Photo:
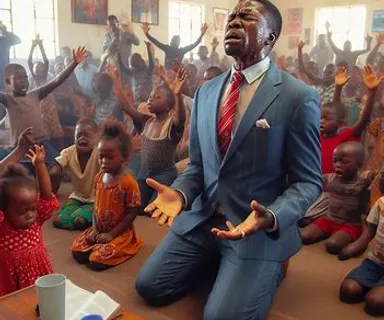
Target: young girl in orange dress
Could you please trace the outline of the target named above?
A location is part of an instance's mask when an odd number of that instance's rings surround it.
[[[98,146],[99,156],[99,162],[101,170],[95,177],[95,207],[93,217],[93,226],[80,235],[74,242],[71,249],[74,259],[81,264],[85,264],[92,270],[101,271],[120,264],[128,260],[138,253],[144,241],[137,237],[133,224],[137,214],[138,208],[141,204],[140,193],[137,182],[131,175],[124,172],[132,147],[131,137],[126,132],[121,124],[112,120],[106,120]]]
[[[34,179],[28,176],[28,172],[23,166],[16,164],[10,164],[0,178],[0,255],[1,259],[0,266],[0,297],[13,292],[33,285],[39,277],[52,273],[52,265],[45,246],[42,233],[42,225],[60,208],[58,200],[52,193],[49,175],[45,163],[45,150],[39,146],[35,146],[34,150],[30,150],[28,155],[34,166],[38,182],[40,194]]]

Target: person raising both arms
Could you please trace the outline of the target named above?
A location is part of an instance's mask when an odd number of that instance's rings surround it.
[[[359,56],[364,54],[370,51],[371,48],[372,38],[371,36],[367,35],[365,39],[367,44],[367,48],[363,50],[352,51],[352,45],[351,41],[345,41],[344,45],[343,50],[339,49],[333,41],[332,38],[332,34],[330,30],[330,23],[326,21],[326,28],[328,41],[330,45],[336,56],[336,65],[339,65],[340,62],[344,61],[351,67],[355,65]]]
[[[146,37],[155,45],[165,53],[165,67],[170,68],[172,64],[175,60],[182,61],[185,54],[191,51],[200,44],[205,34],[208,29],[208,24],[204,23],[201,28],[201,34],[199,38],[192,44],[184,47],[180,47],[180,36],[178,35],[173,36],[171,40],[170,45],[162,43],[155,38],[149,34],[150,28],[149,23],[143,23],[142,28]]]

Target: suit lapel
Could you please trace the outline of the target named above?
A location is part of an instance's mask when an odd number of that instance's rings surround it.
[[[280,91],[277,86],[281,83],[281,72],[271,63],[270,67],[264,77],[251,102],[243,116],[238,126],[228,150],[222,162],[222,166],[229,160],[253,126],[254,126],[256,121],[263,115],[278,95]]]
[[[226,84],[230,76],[231,70],[225,76],[219,77],[221,78],[216,80],[218,81],[217,87],[220,89],[212,92],[212,98],[207,100],[211,102],[206,106],[210,111],[210,115],[208,119],[213,119],[213,125],[208,126],[213,130],[208,134],[213,140],[214,151],[216,158],[220,163],[222,160],[220,152],[218,145],[218,136],[217,127],[219,111],[221,106],[221,97],[225,94],[224,89],[225,91]]]

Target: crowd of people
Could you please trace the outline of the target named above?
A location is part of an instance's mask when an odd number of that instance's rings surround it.
[[[342,260],[361,255],[366,251],[371,240],[375,237],[375,245],[366,260],[343,280],[340,291],[341,300],[348,303],[360,302],[365,299],[368,313],[384,314],[384,197],[384,142],[382,124],[384,120],[384,56],[380,51],[384,36],[379,34],[372,49],[373,37],[366,36],[367,50],[352,51],[352,44],[347,40],[342,50],[333,43],[330,23],[326,25],[327,34],[319,36],[317,45],[304,54],[305,42],[299,42],[297,57],[278,56],[272,49],[280,33],[278,10],[261,0],[276,29],[266,41],[265,51],[257,52],[256,70],[237,59],[238,51],[232,50],[240,40],[238,21],[244,19],[240,3],[229,18],[227,35],[224,41],[226,52],[235,59],[234,67],[227,56],[220,58],[216,50],[220,43],[215,37],[210,47],[200,44],[208,28],[206,23],[201,28],[201,36],[191,45],[180,48],[180,36],[174,36],[169,44],[162,43],[150,34],[150,24],[142,24],[148,59],[131,49],[142,41],[129,24],[120,24],[115,14],[108,17],[109,32],[105,38],[102,57],[98,62],[84,46],[74,50],[63,46],[60,56],[51,61],[46,56],[42,39],[38,36],[32,42],[27,71],[22,65],[8,63],[0,72],[4,77],[4,92],[0,93],[0,120],[8,117],[10,126],[9,146],[0,150],[0,180],[0,296],[30,286],[38,277],[53,272],[42,236],[42,224],[53,217],[53,225],[57,228],[82,231],[71,247],[72,255],[77,262],[97,271],[104,270],[123,263],[136,255],[144,243],[134,228],[135,216],[151,214],[162,225],[171,225],[183,207],[172,201],[171,185],[183,196],[184,208],[188,208],[201,192],[201,185],[206,184],[202,198],[195,201],[205,203],[204,194],[216,194],[210,189],[219,182],[208,172],[217,165],[203,161],[206,156],[222,158],[225,164],[231,156],[248,163],[231,149],[238,132],[228,126],[230,106],[247,100],[248,91],[240,92],[245,86],[250,90],[263,90],[272,69],[277,66],[276,86],[283,81],[305,89],[311,97],[308,110],[317,105],[319,94],[321,108],[308,118],[312,123],[296,123],[297,135],[309,136],[307,142],[316,144],[317,132],[321,153],[321,172],[323,176],[323,192],[312,205],[312,195],[303,196],[294,218],[284,222],[278,208],[262,207],[274,201],[273,194],[280,195],[281,187],[251,204],[252,214],[242,222],[237,218],[228,225],[229,229],[215,228],[211,231],[218,239],[233,240],[256,236],[260,229],[260,219],[255,218],[255,212],[265,220],[265,232],[272,238],[275,231],[284,226],[293,234],[299,228],[300,239],[306,245],[325,240],[326,251]],[[269,109],[258,116],[252,142],[236,142],[238,148],[251,148],[258,159],[250,166],[261,165],[268,174],[272,174],[270,165],[279,165],[283,158],[279,155],[272,159],[273,153],[263,139],[271,139],[277,149],[295,148],[299,138],[289,130],[286,147],[272,136],[278,128],[272,128],[269,138],[256,130],[271,129]],[[217,156],[203,140],[203,134],[197,130],[218,117],[209,111],[217,102],[208,97],[211,86],[227,80],[231,73],[237,76],[227,84],[226,97],[219,100],[228,109],[219,111]],[[294,156],[287,156],[287,173],[290,189],[301,178],[295,171]],[[62,182],[70,182],[73,190],[67,202],[61,205],[56,197]],[[143,274],[137,282],[138,292],[150,303],[148,279],[143,280]],[[309,159],[314,163],[312,184],[316,185],[320,171],[314,150]],[[16,45],[16,38],[1,25],[0,44],[5,36]],[[192,190],[185,192],[183,184],[176,179],[184,172]],[[225,199],[214,209],[220,218],[226,215]],[[156,57],[155,46],[165,52],[165,60],[162,65]],[[236,124],[246,126],[246,110],[246,106]],[[288,253],[275,259],[282,260],[286,272],[289,258]],[[198,60],[186,55],[198,46]],[[41,53],[42,61],[34,61],[33,55],[37,48]],[[228,162],[229,173],[235,175],[235,166]],[[166,210],[162,204],[167,195],[170,201]],[[360,55],[370,52],[364,65]],[[147,265],[142,272],[148,276],[151,270]],[[304,160],[307,147],[300,145]],[[195,186],[188,178],[201,179]],[[207,104],[197,109],[203,98]],[[199,112],[213,117],[201,118]],[[297,192],[307,192],[297,186]],[[240,189],[233,184],[233,192]]]

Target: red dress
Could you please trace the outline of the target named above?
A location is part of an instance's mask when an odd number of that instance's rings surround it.
[[[25,230],[21,229],[15,229],[8,223],[4,213],[0,211],[0,297],[35,284],[36,279],[42,276],[53,272],[51,262],[44,243],[42,232],[42,224],[51,217],[55,211],[59,210],[60,206],[57,197],[53,196],[49,199],[38,199],[38,218],[31,228]]]
[[[334,137],[325,137],[322,133],[320,137],[321,145],[321,152],[322,170],[322,174],[328,174],[333,173],[333,155],[334,151],[340,144],[351,141],[356,141],[360,142],[360,137],[353,136],[353,131],[351,127],[347,127],[338,132]]]

